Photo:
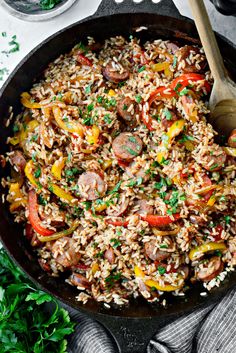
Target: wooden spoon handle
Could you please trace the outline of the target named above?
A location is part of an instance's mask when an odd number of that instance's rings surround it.
[[[224,65],[222,57],[210,22],[203,0],[189,0],[189,4],[193,15],[198,32],[206,55],[212,74],[215,80],[221,81],[226,79],[227,75]]]

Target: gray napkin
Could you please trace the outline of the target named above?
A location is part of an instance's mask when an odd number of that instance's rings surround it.
[[[155,336],[151,341],[147,349],[147,353],[236,353],[236,292],[234,287],[219,303],[210,306],[206,308],[200,309],[188,315],[183,316],[170,324],[159,330]],[[69,353],[113,353],[116,351],[111,340],[104,329],[96,322],[84,315],[75,311],[70,311],[72,319],[78,322],[75,333],[69,343]]]

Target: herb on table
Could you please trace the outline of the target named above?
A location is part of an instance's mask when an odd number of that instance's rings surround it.
[[[9,70],[5,67],[1,69],[0,70],[0,81],[2,81],[5,74],[8,74]]]
[[[37,288],[15,265],[9,258],[4,249],[0,249],[0,346],[0,352],[31,353],[48,353],[52,352],[67,353],[67,342],[65,337],[74,331],[74,323],[71,322],[67,311],[62,308],[60,308],[55,298]],[[45,310],[44,303],[51,303],[52,312]]]
[[[55,6],[61,2],[61,0],[40,0],[40,3],[39,4],[42,10],[50,10],[55,7]]]
[[[3,32],[1,33],[2,37],[6,37],[7,35],[7,33],[5,32]]]
[[[7,52],[9,53],[13,53],[19,51],[20,47],[19,43],[16,41],[16,35],[14,35],[13,34],[12,39],[9,43],[9,44],[12,48]]]

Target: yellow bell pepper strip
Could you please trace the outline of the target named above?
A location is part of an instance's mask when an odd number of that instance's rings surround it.
[[[105,210],[106,208],[107,210],[107,204],[106,206],[105,202],[101,204],[96,204],[96,201],[94,205],[94,210],[99,213]]]
[[[135,276],[138,277],[144,278],[145,277],[145,273],[144,272],[139,266],[135,266],[134,269]]]
[[[169,68],[170,64],[170,62],[165,61],[167,62],[162,62],[151,65],[151,67],[152,71],[156,72],[160,72],[165,70],[165,69]]]
[[[23,198],[24,196],[21,190],[20,189],[20,185],[17,181],[16,183],[11,183],[9,188],[9,192],[12,200],[17,200],[15,199]]]
[[[11,203],[9,209],[11,213],[12,213],[20,207],[26,205],[27,203],[27,199],[25,198],[20,199],[22,200],[18,200]]]
[[[26,125],[24,130],[23,128],[20,132],[20,142],[24,142],[27,138],[29,133],[34,131],[36,127],[40,126],[38,121],[34,119],[34,120],[29,121]]]
[[[71,234],[77,229],[79,225],[79,221],[75,221],[71,227],[65,230],[58,232],[55,233],[51,235],[47,236],[37,236],[38,239],[42,242],[48,242],[57,240],[63,237],[67,236]]]
[[[145,280],[145,285],[147,285],[149,287],[153,287],[160,291],[167,292],[174,291],[182,288],[184,284],[184,281],[181,285],[175,286],[168,284],[164,285],[160,285],[157,281],[151,280],[147,280],[146,282]]]
[[[61,177],[62,171],[65,165],[67,158],[63,157],[62,156],[59,160],[55,161],[53,165],[52,164],[51,172],[54,177],[58,180],[61,180]]]
[[[116,92],[112,89],[110,89],[108,93],[109,97],[110,95],[111,97],[116,95]]]
[[[38,180],[34,177],[33,173],[34,165],[33,160],[29,160],[26,165],[24,170],[25,174],[31,185],[35,186],[35,187],[40,189],[41,187],[42,189],[42,186]]]
[[[38,210],[37,195],[35,191],[33,189],[29,191],[28,198],[29,219],[29,221],[34,230],[39,234],[43,236],[49,236],[53,234],[55,232],[52,230],[48,229],[43,226],[42,226],[40,218],[38,214]]]
[[[57,185],[53,183],[49,185],[49,191],[50,191],[60,198],[60,199],[65,200],[71,203],[72,201],[76,199],[73,195],[68,192],[67,192],[63,189]]]
[[[215,203],[216,202],[216,198],[213,194],[209,199],[207,203],[207,207],[208,206],[212,207]]]
[[[227,248],[225,244],[223,243],[210,242],[201,245],[195,248],[190,251],[189,256],[190,260],[192,260],[196,259],[205,253],[208,252],[216,250],[226,250]]]
[[[15,136],[8,139],[8,142],[14,146],[20,143],[20,136],[18,135]]]
[[[228,147],[223,147],[223,148],[227,155],[231,156],[236,157],[236,148]]]
[[[32,103],[32,98],[29,93],[25,92],[24,91],[21,95],[21,104],[25,107],[31,109],[39,109],[41,108],[41,104],[33,102]]]
[[[193,151],[195,148],[194,144],[190,141],[184,141],[183,143],[185,147],[188,151]]]
[[[91,145],[95,145],[97,144],[100,132],[100,130],[97,125],[93,125],[91,129],[89,130],[88,131],[86,138],[89,144]]]
[[[92,274],[94,274],[98,271],[100,270],[98,263],[94,263],[91,268]]]
[[[63,117],[62,112],[60,108],[56,106],[53,106],[52,110],[53,110],[54,117],[59,127],[63,130],[67,131],[71,133],[76,133],[81,137],[85,136],[84,135],[84,130],[82,126],[78,121],[74,121],[68,122],[63,121]]]
[[[149,287],[155,287],[157,290],[162,291],[174,291],[183,287],[184,283],[178,286],[174,286],[169,284],[163,286],[161,285],[156,281],[152,280],[147,280],[143,282]],[[140,267],[136,266],[135,265],[134,270],[135,276],[139,278],[145,278],[145,274],[143,270]]]
[[[162,163],[163,159],[165,159],[167,153],[172,141],[174,137],[178,136],[183,130],[185,123],[184,119],[180,119],[180,120],[175,121],[170,127],[165,135],[163,136],[162,141],[159,147],[160,152],[157,153],[157,161],[160,163]]]
[[[110,159],[108,160],[104,160],[102,164],[102,169],[105,170],[112,166],[112,160]]]

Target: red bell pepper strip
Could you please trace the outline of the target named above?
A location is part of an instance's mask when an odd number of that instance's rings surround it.
[[[78,54],[77,57],[77,61],[82,65],[88,66],[92,66],[92,61],[82,54]]]
[[[205,76],[200,74],[192,73],[187,73],[180,76],[173,80],[170,86],[171,89],[176,91],[177,92],[181,92],[184,88],[190,84],[190,81],[203,81],[204,79],[204,87],[205,87],[207,92],[209,93],[211,91],[211,87],[209,83],[205,80]],[[179,84],[179,88],[178,86]]]
[[[150,108],[152,104],[155,100],[160,100],[164,98],[171,98],[177,96],[176,92],[172,89],[164,86],[161,86],[151,93],[148,102],[148,110],[145,104],[143,107],[142,113],[141,117],[144,124],[150,131],[153,131],[154,129],[152,126],[152,122],[153,120],[149,113]]]
[[[157,227],[166,226],[180,219],[180,214],[173,214],[172,216],[164,215],[166,216],[154,215],[150,214],[145,216],[141,215],[140,214],[141,219],[149,223],[150,227],[151,226]]]
[[[37,195],[35,191],[30,189],[28,197],[29,217],[29,221],[35,231],[39,234],[43,236],[47,236],[51,235],[56,232],[45,228],[40,224],[42,222],[41,221],[39,217],[38,212]]]
[[[120,226],[127,227],[129,223],[130,222],[124,219],[110,220],[112,219],[107,219],[105,220],[107,224],[110,224],[116,226]]]
[[[223,227],[219,224],[215,227],[215,230],[214,235],[212,231],[211,236],[214,237],[215,241],[217,241],[222,240],[221,235],[223,231]]]

